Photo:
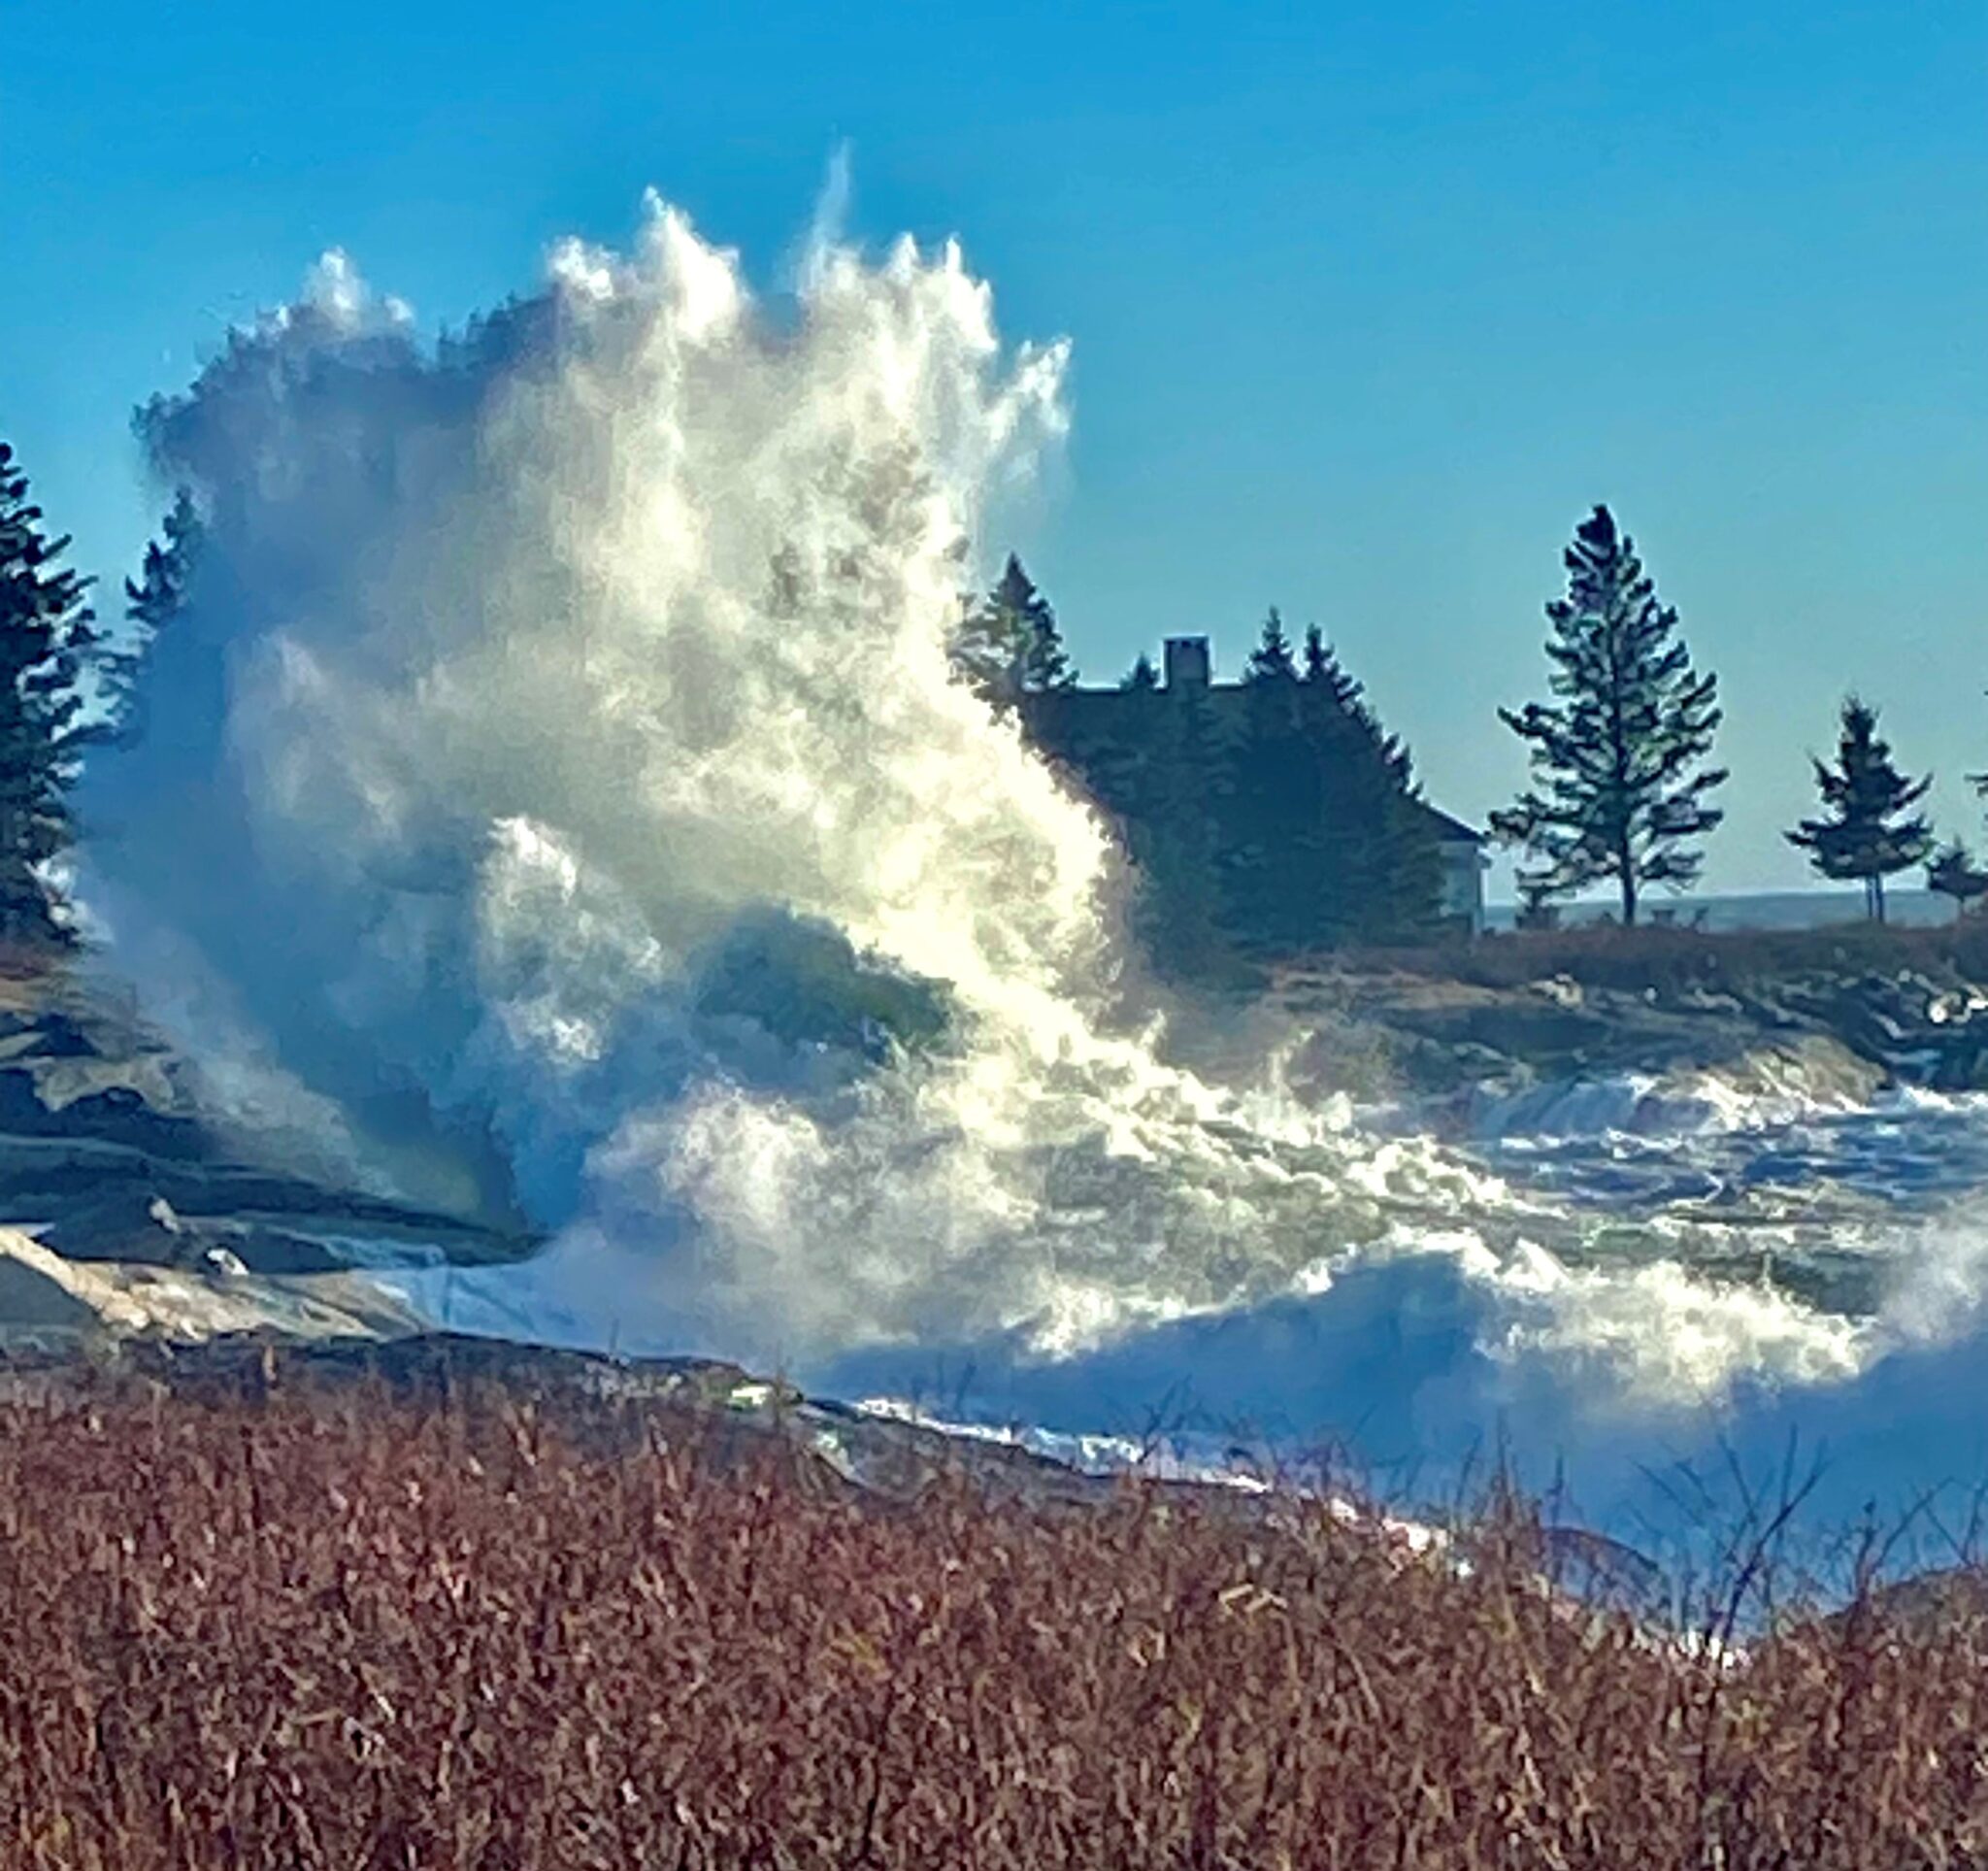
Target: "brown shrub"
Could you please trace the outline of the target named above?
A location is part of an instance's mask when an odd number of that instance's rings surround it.
[[[1740,1668],[1691,1660],[1614,1613],[1575,1611],[1540,1588],[1524,1522],[1475,1544],[1471,1570],[1410,1559],[1362,1529],[1294,1508],[1280,1530],[1154,1487],[1130,1486],[1094,1510],[994,1508],[961,1484],[893,1507],[800,1480],[807,1464],[729,1444],[710,1460],[694,1420],[652,1413],[608,1436],[574,1436],[486,1392],[420,1402],[375,1389],[310,1396],[278,1387],[266,1400],[107,1389],[80,1403],[0,1406],[0,1854],[6,1866],[950,1867],[1957,1866],[1988,1854],[1988,1629],[1973,1612],[1895,1624],[1874,1599],[1849,1619],[1802,1624]]]

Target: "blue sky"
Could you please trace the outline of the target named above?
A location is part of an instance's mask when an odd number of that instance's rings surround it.
[[[1416,751],[1434,796],[1473,819],[1511,796],[1522,755],[1492,711],[1541,687],[1541,603],[1558,588],[1560,546],[1591,502],[1613,504],[1727,694],[1730,823],[1710,844],[1714,886],[1797,885],[1806,873],[1778,835],[1809,803],[1804,749],[1828,746],[1840,692],[1865,688],[1908,763],[1936,768],[1942,823],[1980,828],[1964,774],[1988,762],[1988,8],[1973,4],[1560,4],[902,6],[374,5],[290,10],[227,1],[0,0],[0,421],[85,568],[120,574],[151,522],[126,421],[135,401],[183,383],[231,321],[291,294],[310,260],[335,243],[433,326],[531,284],[554,237],[626,238],[651,183],[771,281],[807,220],[832,148],[851,145],[857,236],[959,234],[1011,335],[1075,339],[1075,436],[1016,541],[1060,611],[1086,674],[1111,678],[1167,632],[1208,631],[1233,673],[1268,603],[1325,627]]]

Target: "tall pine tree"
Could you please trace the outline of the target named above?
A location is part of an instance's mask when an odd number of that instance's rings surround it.
[[[1017,556],[1011,552],[999,582],[980,602],[969,604],[953,645],[954,661],[971,686],[998,709],[1011,709],[1023,695],[1073,688],[1078,679],[1064,645],[1053,609],[1024,570]]]
[[[1309,683],[1337,687],[1341,681],[1351,682],[1339,667],[1335,653],[1327,644],[1319,626],[1315,622],[1308,626],[1304,643],[1302,671],[1304,680]]]
[[[1239,950],[1271,954],[1300,953],[1362,943],[1409,941],[1433,927],[1440,905],[1441,876],[1434,819],[1418,798],[1408,752],[1378,721],[1356,680],[1344,669],[1315,625],[1308,631],[1301,658],[1294,653],[1279,613],[1272,609],[1247,668],[1240,732],[1227,748],[1218,795],[1225,925]]]
[[[1350,676],[1314,623],[1306,634],[1299,708],[1319,763],[1325,862],[1320,875],[1320,919],[1342,940],[1379,943],[1411,940],[1430,931],[1439,914],[1441,880],[1434,819],[1420,799],[1408,748],[1383,728],[1357,680]]]
[[[1076,688],[1079,677],[1067,652],[1053,609],[1024,571],[1017,557],[1011,554],[1001,583],[994,594],[994,602],[1020,619],[1024,647],[1021,675],[1023,693],[1037,693]]]
[[[1553,630],[1546,646],[1554,702],[1500,711],[1501,718],[1529,744],[1533,784],[1511,807],[1491,816],[1492,830],[1537,860],[1521,884],[1540,902],[1607,880],[1617,886],[1624,924],[1635,923],[1643,887],[1654,883],[1688,887],[1703,867],[1702,840],[1724,817],[1706,798],[1728,776],[1723,769],[1703,765],[1721,718],[1715,675],[1697,673],[1677,630],[1675,610],[1660,604],[1630,540],[1605,506],[1597,506],[1565,554],[1568,594],[1545,607]]]
[[[28,481],[18,470],[11,447],[0,442],[0,938],[18,941],[59,940],[66,933],[48,881],[47,865],[70,843],[69,794],[87,731],[78,721],[83,707],[81,677],[95,641],[85,579],[56,563],[71,544],[67,536],[50,540],[42,529],[43,513],[28,500]]]
[[[1271,606],[1262,628],[1258,644],[1251,653],[1245,670],[1245,682],[1254,685],[1298,680],[1298,667],[1277,607]]]
[[[1244,672],[1245,694],[1240,729],[1227,747],[1218,787],[1224,921],[1234,945],[1244,953],[1284,954],[1330,946],[1339,936],[1327,908],[1329,852],[1325,832],[1323,775],[1318,747],[1301,713],[1301,681],[1279,612],[1272,607]]]
[[[1868,917],[1880,923],[1885,919],[1884,878],[1922,863],[1936,842],[1929,818],[1912,810],[1930,790],[1932,779],[1908,780],[1895,764],[1889,745],[1877,734],[1877,711],[1852,694],[1842,704],[1838,761],[1834,767],[1814,758],[1811,763],[1824,813],[1785,834],[1791,843],[1808,853],[1810,864],[1821,876],[1838,881],[1857,880],[1864,884]]]
[[[164,518],[160,536],[148,544],[138,579],[124,580],[126,635],[121,643],[103,642],[95,658],[104,718],[101,728],[105,739],[125,746],[141,738],[145,726],[140,670],[154,642],[183,607],[201,536],[201,525],[189,492],[182,488]]]

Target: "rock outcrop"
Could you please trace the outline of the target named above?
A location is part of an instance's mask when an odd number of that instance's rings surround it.
[[[138,1260],[85,1262],[69,1259],[19,1230],[0,1228],[0,1361],[34,1354],[101,1357],[127,1340],[194,1345],[245,1334],[276,1334],[300,1341],[390,1338],[420,1331],[422,1321],[364,1275],[341,1271],[272,1275],[252,1273],[217,1252],[201,1266],[165,1265]]]
[[[216,1118],[201,1099],[198,1071],[146,1027],[130,1002],[107,983],[58,966],[0,974],[0,1223],[26,1231],[69,1261],[139,1263],[202,1272],[232,1265],[258,1276],[328,1275],[352,1264],[356,1253],[475,1263],[520,1257],[536,1245],[527,1235],[292,1173],[280,1163],[259,1160],[251,1139]]]
[[[1276,986],[1277,1001],[1294,1019],[1329,1020],[1327,1045],[1347,1029],[1370,1035],[1401,1088],[1425,1098],[1479,1091],[1506,1097],[1543,1084],[1590,1081],[1631,1073],[1677,1079],[1708,1075],[1740,1091],[1796,1090],[1826,1103],[1863,1102],[1887,1086],[1919,1086],[1944,1091],[1988,1090],[1988,989],[1953,972],[1907,969],[1805,969],[1733,987],[1664,984],[1638,990],[1553,977],[1499,987],[1409,972],[1342,970],[1288,974]]]

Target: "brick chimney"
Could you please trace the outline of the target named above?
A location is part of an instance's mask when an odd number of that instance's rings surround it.
[[[1210,658],[1209,638],[1204,636],[1167,638],[1164,645],[1164,682],[1167,689],[1209,686],[1210,680]]]

